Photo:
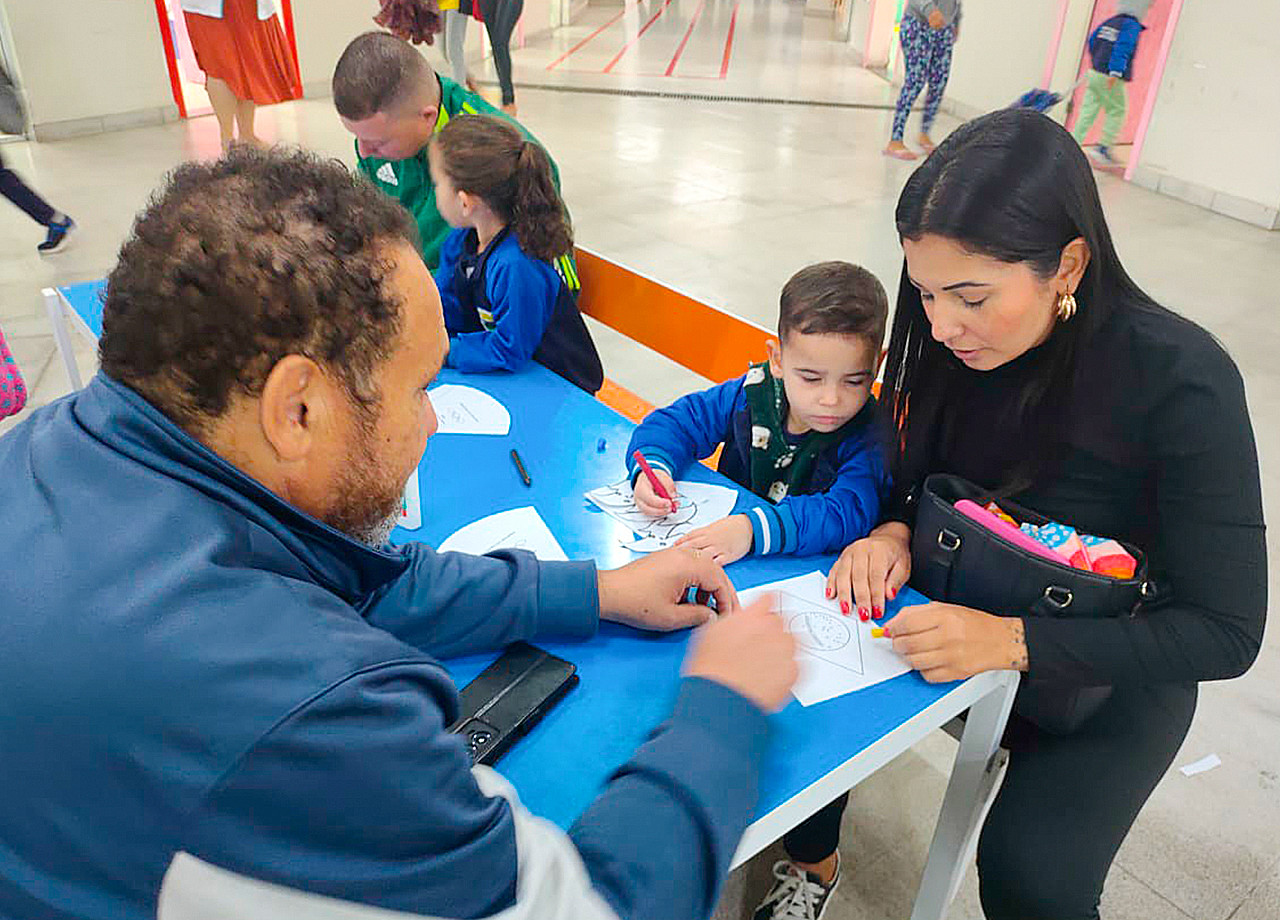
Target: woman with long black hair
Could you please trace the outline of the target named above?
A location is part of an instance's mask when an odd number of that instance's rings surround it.
[[[911,576],[910,541],[920,487],[928,473],[953,473],[1078,531],[1122,539],[1145,550],[1159,601],[1137,615],[1095,618],[1003,617],[943,602],[903,610],[890,623],[894,646],[928,681],[955,681],[985,670],[1013,668],[1072,687],[1112,687],[1100,709],[1068,734],[1054,734],[1015,713],[1006,732],[1009,769],[982,832],[977,856],[982,904],[989,920],[1084,920],[1098,917],[1098,902],[1114,855],[1189,730],[1200,681],[1236,677],[1249,667],[1260,648],[1266,609],[1266,551],[1256,450],[1241,378],[1229,356],[1205,330],[1154,302],[1126,273],[1116,254],[1087,159],[1065,130],[1046,116],[1005,109],[959,128],[910,176],[895,215],[905,256],[882,393],[896,432],[895,485],[884,524],[846,549],[830,573],[829,588],[865,616],[874,617]],[[813,887],[834,864],[840,802],[789,835],[788,845],[807,854],[795,877]]]

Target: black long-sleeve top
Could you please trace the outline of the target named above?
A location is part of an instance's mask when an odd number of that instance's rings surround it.
[[[1045,478],[1012,497],[1023,505],[1084,532],[1128,540],[1147,552],[1152,580],[1169,595],[1167,601],[1133,618],[1023,618],[1031,674],[1081,684],[1144,684],[1230,678],[1245,672],[1260,650],[1267,607],[1267,564],[1257,455],[1242,379],[1232,359],[1204,329],[1164,309],[1118,308],[1078,354],[1076,382],[1061,434],[1062,454]],[[1023,381],[1044,369],[1045,350],[1038,348],[991,372],[962,371],[964,395],[944,436],[933,444],[926,472],[952,472],[990,489],[1001,485],[1024,446],[1017,431],[998,424]],[[885,517],[912,524],[919,480],[897,483]]]

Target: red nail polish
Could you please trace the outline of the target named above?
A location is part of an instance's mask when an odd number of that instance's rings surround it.
[[[889,600],[894,600],[896,597],[897,589],[892,589],[892,587],[889,591]]]
[[[831,587],[827,587],[825,593],[826,598],[830,599],[834,596],[834,592]]]
[[[872,607],[872,619],[881,619],[883,616],[883,610],[879,607]]]
[[[842,614],[848,616],[850,612],[850,606],[847,601],[842,600],[840,603],[840,607]]]
[[[858,613],[861,620],[865,622],[869,620],[869,616],[866,608],[859,607]]]

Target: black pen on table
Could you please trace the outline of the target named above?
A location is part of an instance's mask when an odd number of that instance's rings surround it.
[[[518,450],[512,449],[510,454],[522,481],[526,487],[531,487],[532,483],[529,475],[517,451]]]

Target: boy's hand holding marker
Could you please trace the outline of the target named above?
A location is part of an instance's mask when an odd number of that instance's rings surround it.
[[[662,517],[674,512],[678,507],[677,490],[673,477],[663,470],[652,467],[638,450],[633,455],[643,474],[636,479],[633,489],[633,495],[637,506],[641,511],[654,517]]]

